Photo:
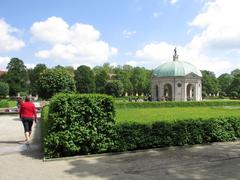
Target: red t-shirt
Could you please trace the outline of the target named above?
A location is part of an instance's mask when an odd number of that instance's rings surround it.
[[[21,104],[19,112],[20,113],[20,117],[23,118],[31,118],[35,119],[37,118],[36,109],[35,105],[31,102],[25,102]]]

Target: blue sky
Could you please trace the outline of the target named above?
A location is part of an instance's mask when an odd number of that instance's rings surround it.
[[[200,69],[206,69],[214,72],[218,75],[240,67],[240,63],[238,62],[240,46],[240,25],[236,18],[240,14],[237,7],[240,7],[240,2],[237,0],[170,0],[123,0],[119,1],[109,0],[90,0],[86,1],[80,0],[43,0],[39,1],[31,0],[1,0],[0,5],[0,69],[5,69],[6,65],[11,57],[17,57],[23,60],[28,67],[34,67],[36,64],[43,63],[50,67],[58,65],[70,65],[76,67],[82,64],[88,65],[92,67],[108,62],[114,65],[118,65],[129,64],[135,66],[143,66],[147,68],[152,69],[164,62],[172,60],[173,50],[176,45],[180,59],[178,60],[187,61],[195,65]]]

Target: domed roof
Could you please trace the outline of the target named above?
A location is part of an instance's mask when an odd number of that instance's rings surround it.
[[[178,76],[185,76],[191,73],[193,73],[201,77],[202,77],[201,71],[196,68],[196,67],[191,64],[187,62],[182,61],[174,60],[175,61],[167,62],[159,66],[155,69],[154,68],[153,74],[156,76],[161,77]]]

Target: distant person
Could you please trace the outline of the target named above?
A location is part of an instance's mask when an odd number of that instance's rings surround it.
[[[32,132],[32,128],[33,122],[34,120],[36,123],[37,118],[36,109],[35,105],[31,102],[30,101],[30,97],[27,96],[25,99],[25,102],[22,103],[20,107],[19,114],[20,118],[22,121],[24,128],[24,134],[26,139],[25,140],[26,144],[29,144],[30,137]]]
[[[17,109],[19,110],[21,105],[23,102],[21,97],[18,97],[17,100]]]

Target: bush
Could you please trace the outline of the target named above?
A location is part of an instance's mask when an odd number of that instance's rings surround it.
[[[177,146],[199,144],[223,141],[231,141],[240,138],[240,117],[224,117],[204,119],[191,119],[171,121],[160,121],[149,124],[129,123],[115,124],[114,119],[115,112],[113,105],[113,101],[111,97],[104,95],[94,95],[66,94],[62,93],[55,96],[51,99],[50,105],[45,107],[42,112],[42,132],[44,136],[44,149],[45,157],[50,158],[57,157],[70,156],[84,154],[132,150],[150,148],[169,146]]]
[[[0,108],[2,108],[15,107],[16,105],[16,101],[14,100],[5,99],[1,99],[0,102]]]
[[[9,93],[9,85],[7,83],[1,82],[0,83],[0,98],[5,98]]]
[[[116,109],[117,108],[144,108],[157,107],[155,108],[164,107],[197,107],[216,106],[240,106],[240,101],[238,100],[212,100],[210,101],[184,101],[186,102],[178,101],[165,101],[167,102],[160,101],[156,101],[148,102],[150,101],[144,102],[120,102],[122,101],[115,102]]]
[[[152,124],[152,126],[142,124],[130,123],[123,124],[119,124],[115,127],[117,136],[115,136],[115,144],[116,146],[112,149],[115,151],[122,151],[149,148],[168,146],[175,145],[173,146],[185,145],[189,145],[207,143],[222,141],[230,141],[235,140],[240,137],[240,118],[232,117],[226,118],[208,119],[206,120],[200,119],[182,120],[170,122],[156,122]]]
[[[49,107],[48,119],[46,122],[44,119],[44,125],[47,129],[44,139],[44,153],[47,158],[69,156],[81,154],[98,153],[109,151],[113,145],[112,137],[114,133],[114,119],[115,113],[113,105],[113,101],[111,97],[104,95],[90,95],[70,94],[66,94],[62,93],[57,95],[52,98]],[[46,115],[42,114],[45,119]]]
[[[4,108],[9,107],[9,105],[8,100],[4,99],[2,100],[0,100],[0,108]]]

